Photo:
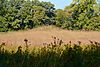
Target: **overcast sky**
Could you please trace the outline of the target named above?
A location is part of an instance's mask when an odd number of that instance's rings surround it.
[[[71,5],[69,4],[73,1],[71,0],[39,0],[41,1],[45,1],[50,2],[54,4],[55,4],[55,8],[60,9],[62,9],[66,6]]]

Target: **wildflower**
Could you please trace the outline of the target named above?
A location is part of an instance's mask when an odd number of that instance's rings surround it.
[[[28,46],[28,40],[26,39],[24,39],[26,46],[27,48]]]
[[[94,43],[97,45],[99,43],[95,41]]]
[[[93,41],[89,40],[90,43],[93,44]]]
[[[78,44],[81,45],[81,41],[78,41]]]
[[[69,41],[69,45],[70,44],[73,42]]]
[[[5,42],[1,42],[3,43],[0,45],[5,46],[6,45]]]

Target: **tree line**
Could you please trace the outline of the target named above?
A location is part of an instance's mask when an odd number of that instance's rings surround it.
[[[73,2],[68,6],[67,6],[63,9],[55,9],[54,4],[53,4],[50,2],[43,2],[43,1],[41,2],[37,0],[0,0],[0,32],[15,31],[19,30],[32,29],[39,26],[44,25],[54,25],[60,27],[64,29],[73,30],[92,30],[99,31],[100,29],[100,1],[94,0],[73,0]]]

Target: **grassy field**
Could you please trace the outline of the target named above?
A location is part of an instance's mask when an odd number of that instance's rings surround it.
[[[0,35],[0,67],[100,67],[100,32],[92,31],[73,31],[63,30],[53,26],[44,26],[31,30],[23,31],[13,32],[9,32],[5,33],[1,32]],[[37,47],[32,47],[34,46],[39,46]],[[90,40],[92,41],[89,41]],[[42,46],[43,45],[45,46]]]
[[[29,44],[36,45],[34,46],[39,46],[44,43],[51,43],[53,41],[52,36],[54,36],[58,38],[63,40],[65,44],[66,43],[70,41],[72,41],[74,43],[78,42],[76,41],[81,41],[83,43],[88,43],[89,41],[90,40],[100,42],[100,32],[92,31],[71,31],[65,30],[52,26],[42,26],[44,27],[40,27],[35,29],[24,31],[11,32],[3,33],[4,32],[0,33],[0,43],[5,42],[5,43],[10,45],[13,44],[15,45],[13,46],[20,44],[24,44],[23,40],[25,39],[25,38],[29,40],[29,42],[28,40]]]

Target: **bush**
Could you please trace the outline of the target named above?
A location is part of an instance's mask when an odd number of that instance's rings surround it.
[[[94,42],[90,41],[90,45],[89,43],[86,47],[82,48],[84,47],[81,47],[81,43],[82,44],[79,40],[77,44],[72,44],[71,41],[67,44],[65,45],[63,45],[63,41],[58,39],[55,36],[54,38],[54,42],[53,42],[50,44],[44,44],[44,47],[34,49],[30,52],[28,48],[29,47],[27,43],[28,40],[25,39],[26,47],[25,51],[23,51],[21,46],[19,46],[17,51],[14,51],[10,52],[4,49],[5,43],[1,44],[0,47],[0,67],[99,67],[100,65],[100,43],[96,42]]]

